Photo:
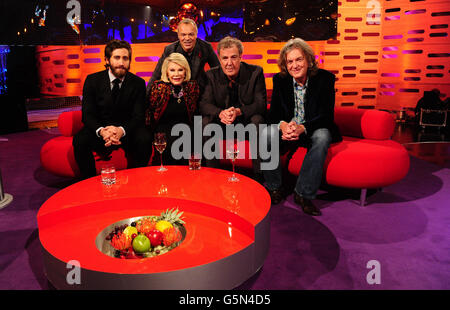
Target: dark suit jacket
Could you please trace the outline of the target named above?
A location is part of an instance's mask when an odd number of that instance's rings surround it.
[[[326,128],[330,130],[334,142],[342,140],[338,127],[334,122],[335,91],[334,87],[335,83],[335,76],[331,72],[321,69],[314,75],[310,75],[306,92],[304,105],[305,113],[305,126],[307,135],[311,136],[314,131],[319,128]],[[291,75],[278,73],[273,78],[273,90],[271,103],[268,117],[270,123],[277,124],[282,121],[290,122],[294,116],[295,106],[293,79]]]
[[[201,90],[203,89],[206,82],[205,77],[205,73],[204,68],[206,63],[209,63],[210,68],[215,67],[220,65],[219,61],[210,43],[198,38],[197,39],[195,46],[193,50],[192,55],[190,66],[191,72],[191,80],[196,80],[199,84]],[[162,65],[166,57],[168,57],[171,53],[175,52],[183,54],[183,50],[181,45],[179,41],[175,41],[177,42],[172,43],[165,47],[164,51],[155,68],[151,78],[147,86],[147,94],[149,94],[152,83],[157,80],[161,80],[161,73]]]
[[[266,113],[267,105],[267,98],[264,74],[263,69],[259,66],[247,64],[241,61],[238,78],[236,80],[238,87],[238,98],[241,111],[245,120],[249,120],[253,115],[258,114],[264,117]],[[204,117],[209,117],[209,121],[216,120],[221,111],[231,106],[229,102],[230,101],[228,87],[229,79],[223,72],[220,66],[211,69],[206,73],[207,79],[207,83],[199,104],[200,112]]]
[[[125,130],[127,135],[131,133],[135,128],[145,125],[145,81],[141,78],[129,72],[127,73],[120,89],[119,96],[116,103],[113,103],[111,95],[111,89],[108,71],[104,70],[87,76],[83,89],[82,114],[82,121],[86,127],[94,132],[100,127],[104,127],[109,125],[122,126]]]

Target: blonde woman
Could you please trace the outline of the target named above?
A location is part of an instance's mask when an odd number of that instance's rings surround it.
[[[165,132],[167,139],[167,150],[163,154],[163,160],[168,164],[181,163],[174,161],[170,153],[170,147],[172,143],[178,136],[172,138],[170,134],[173,126],[180,123],[187,124],[192,126],[194,113],[197,108],[198,99],[200,93],[198,83],[191,79],[191,73],[189,65],[185,57],[179,53],[172,53],[163,61],[161,72],[161,80],[154,81],[150,87],[149,105],[146,118],[147,124],[153,132]]]

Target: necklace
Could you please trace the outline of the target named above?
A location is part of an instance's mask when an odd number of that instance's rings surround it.
[[[171,85],[171,89],[173,97],[176,98],[178,103],[181,103],[181,99],[184,94],[183,92],[183,88],[182,86],[180,90],[177,95],[175,92],[175,88],[172,86]]]

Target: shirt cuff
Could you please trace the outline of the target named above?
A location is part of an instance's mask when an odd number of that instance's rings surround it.
[[[126,132],[124,128],[125,127],[120,126],[117,128],[121,128],[123,131],[123,136],[122,136],[123,138],[126,134]]]
[[[100,130],[104,128],[105,127],[100,127],[96,130],[96,134],[99,138],[100,137],[100,133],[99,135]]]
[[[304,134],[307,135],[307,130],[305,125],[303,124],[302,124],[304,128]]]

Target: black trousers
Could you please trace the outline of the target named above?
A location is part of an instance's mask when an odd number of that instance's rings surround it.
[[[259,135],[259,125],[264,123],[264,116],[257,114],[255,114],[246,121],[240,117],[235,120],[234,124],[240,123],[245,126],[250,123],[255,125],[257,129],[258,137]],[[259,151],[256,158],[252,159],[253,171],[255,179],[261,178],[262,174],[260,168],[260,164],[261,160],[260,160]],[[221,126],[223,130],[224,136],[225,138],[226,125],[218,121],[210,121],[208,117],[203,117],[202,122],[202,129],[209,124],[215,123]],[[220,160],[218,159],[205,160],[205,166],[213,168],[220,168]],[[211,137],[203,137],[203,144],[210,139],[212,139],[215,137],[209,138]]]
[[[95,160],[92,152],[95,151],[101,156],[107,158],[113,150],[120,148],[124,148],[128,163],[128,168],[144,167],[148,165],[152,151],[152,136],[149,130],[143,127],[137,128],[134,132],[128,133],[121,139],[122,144],[115,146],[105,147],[103,138],[97,136],[96,133],[84,127],[73,137],[74,156],[80,170],[82,178],[85,179],[96,175]]]

